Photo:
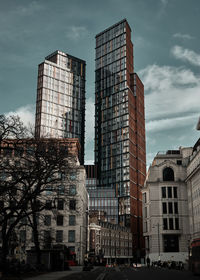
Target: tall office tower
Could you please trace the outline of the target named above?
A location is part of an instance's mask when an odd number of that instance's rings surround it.
[[[118,222],[123,225],[130,226],[133,234],[133,250],[141,249],[142,223],[142,200],[141,189],[144,183],[146,170],[145,135],[144,102],[144,90],[143,85],[136,73],[134,73],[133,60],[133,45],[131,41],[131,30],[128,23],[125,19],[96,35],[96,57],[95,100],[95,163],[98,169],[99,188],[108,188],[113,189],[118,200]]]
[[[37,138],[43,137],[66,138],[78,138],[81,145],[80,164],[84,164],[84,148],[85,126],[85,69],[86,65],[85,61],[79,59],[65,53],[58,51],[56,51],[45,58],[45,61],[38,65],[38,71],[37,99],[36,108],[35,134]]]

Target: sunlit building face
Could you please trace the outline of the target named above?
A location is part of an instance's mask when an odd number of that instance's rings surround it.
[[[79,59],[62,52],[57,51],[46,57],[44,62],[39,65],[38,70],[37,100],[36,111],[36,124],[35,129],[36,137],[72,138],[78,138],[81,145],[81,155],[80,160],[82,165],[84,161],[85,111],[85,61]]]

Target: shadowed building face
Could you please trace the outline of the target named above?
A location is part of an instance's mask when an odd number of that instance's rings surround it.
[[[96,36],[96,67],[95,90],[95,163],[98,167],[98,175],[99,183],[98,187],[112,189],[118,199],[118,217],[120,223],[130,227],[134,235],[135,248],[141,248],[140,235],[142,235],[141,208],[141,188],[144,182],[146,170],[145,133],[144,108],[144,90],[143,85],[138,76],[134,73],[133,58],[133,45],[131,41],[131,30],[129,25],[125,19],[110,27]]]

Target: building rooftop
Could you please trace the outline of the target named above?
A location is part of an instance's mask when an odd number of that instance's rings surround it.
[[[112,29],[117,26],[124,22],[126,22],[128,25],[130,29],[131,31],[131,29],[125,17],[124,19],[118,22],[106,29],[96,35],[95,38],[99,37],[99,36],[108,31],[111,29]]]
[[[72,59],[83,63],[86,64],[86,61],[83,60],[79,58],[73,56],[61,51],[57,50],[44,58],[46,59],[44,60],[48,60],[54,56],[58,54],[59,54],[66,57],[72,58]]]
[[[168,150],[166,151],[159,151],[156,156],[160,156],[161,154],[161,156],[164,155],[180,155],[180,150]]]

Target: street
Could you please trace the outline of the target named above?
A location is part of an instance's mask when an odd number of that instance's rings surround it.
[[[92,271],[83,271],[79,273],[75,273],[71,275],[62,278],[62,280],[118,280],[144,280],[148,279],[161,280],[198,280],[200,276],[194,276],[191,272],[187,271],[169,270],[170,269],[158,268],[137,268],[137,269],[130,267],[131,268],[122,267],[108,268],[102,267],[100,267]]]

